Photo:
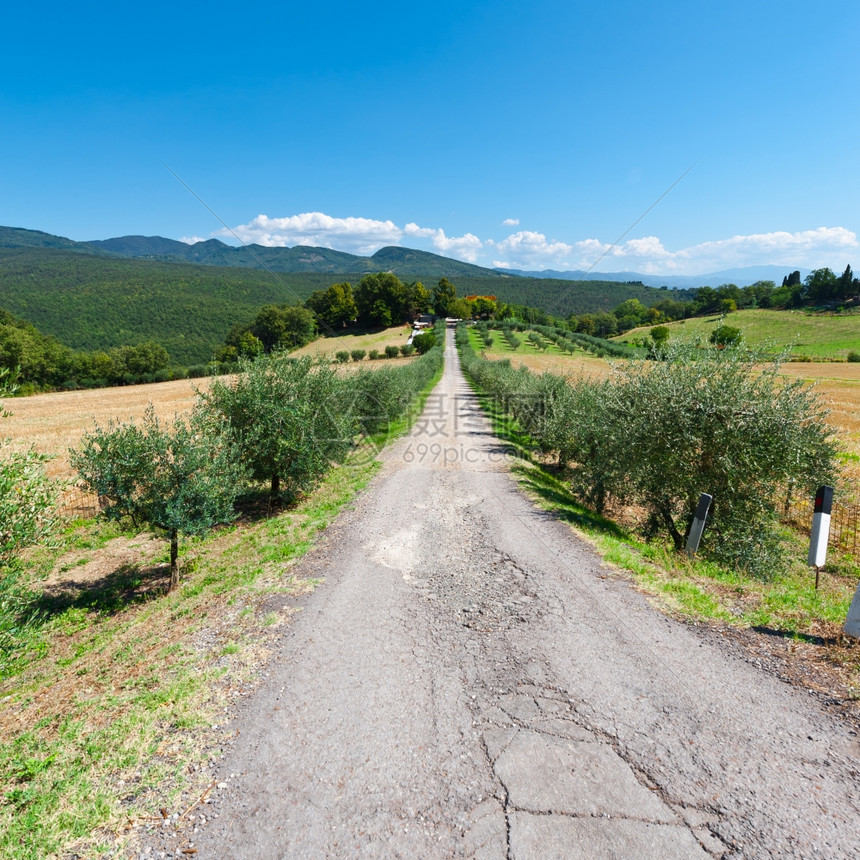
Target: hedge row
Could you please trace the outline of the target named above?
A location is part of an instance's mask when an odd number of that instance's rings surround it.
[[[776,362],[762,368],[762,355],[741,349],[700,351],[677,345],[667,348],[660,361],[623,362],[606,381],[571,380],[549,373],[537,375],[504,361],[489,361],[476,355],[463,329],[457,336],[464,372],[548,454],[553,452],[575,495],[600,513],[611,503],[634,506],[645,512],[639,523],[647,536],[665,533],[679,550],[685,546],[700,493],[707,492],[715,498],[701,550],[706,555],[762,578],[781,570],[784,560],[777,515],[789,487],[811,491],[820,484],[832,482],[835,472],[835,446],[820,403],[804,382],[786,382]]]

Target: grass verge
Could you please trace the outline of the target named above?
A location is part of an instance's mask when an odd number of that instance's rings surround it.
[[[23,646],[0,665],[0,857],[24,860],[63,856],[98,857],[119,851],[137,827],[157,827],[173,815],[182,815],[188,798],[206,792],[209,770],[227,737],[222,718],[230,703],[253,687],[276,639],[297,610],[294,599],[313,590],[319,582],[295,576],[294,565],[342,509],[366,486],[380,466],[374,452],[411,427],[442,371],[422,391],[407,415],[361,445],[295,506],[269,517],[251,510],[243,520],[185,544],[179,589],[166,595],[168,571],[165,542],[105,523],[84,520],[70,525],[56,551],[33,560],[36,569],[51,572],[42,584],[37,617]]]

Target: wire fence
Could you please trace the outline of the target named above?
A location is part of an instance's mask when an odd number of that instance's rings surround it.
[[[860,502],[840,502],[835,499],[832,507],[828,547],[832,550],[842,552],[860,561]],[[81,487],[73,486],[64,493],[59,506],[59,515],[68,520],[93,518],[101,512],[99,497]],[[783,511],[783,521],[801,533],[809,535],[812,523],[814,502],[812,498],[804,498],[793,496],[788,499]]]
[[[832,505],[828,545],[829,549],[846,553],[856,560],[860,557],[860,503],[854,502],[843,503],[835,500]],[[785,507],[783,520],[803,534],[810,534],[814,508],[814,499],[791,497]]]
[[[58,507],[58,513],[61,518],[69,520],[93,518],[100,513],[101,509],[98,496],[81,487],[73,486],[66,489],[61,496]]]

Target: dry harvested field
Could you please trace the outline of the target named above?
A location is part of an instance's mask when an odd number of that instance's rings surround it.
[[[316,356],[327,355],[333,358],[336,351],[362,349],[368,351],[376,349],[382,352],[386,346],[393,345],[399,347],[405,344],[411,332],[411,326],[406,325],[389,328],[381,331],[370,333],[348,334],[319,338],[296,351],[295,355],[311,355]]]
[[[829,421],[838,429],[842,446],[848,453],[860,455],[860,363],[821,363],[791,362],[783,365],[782,372],[787,378],[807,380],[815,385],[815,390],[830,411]],[[609,361],[581,354],[568,357],[553,348],[542,354],[532,354],[508,352],[504,355],[488,352],[488,358],[509,358],[514,366],[524,366],[536,372],[548,371],[564,375],[604,378],[612,371]]]
[[[196,390],[206,391],[210,380],[203,378],[192,380],[178,380],[169,382],[68,392],[59,392],[7,399],[4,407],[12,414],[0,423],[0,438],[9,438],[15,448],[34,447],[37,451],[56,457],[49,465],[49,475],[60,478],[72,477],[72,472],[68,462],[68,452],[96,422],[105,426],[111,419],[121,421],[140,420],[151,402],[159,419],[171,420],[174,415],[188,412],[193,405]],[[373,361],[352,362],[338,367],[340,372],[349,373],[362,368],[376,369],[400,366],[414,359],[408,357]],[[309,348],[313,344],[296,354],[314,354]],[[315,354],[324,356],[327,352],[320,349]],[[345,344],[343,348],[365,348]],[[322,339],[314,344],[325,343],[331,339]]]
[[[0,425],[4,437],[11,438],[16,446],[33,445],[38,451],[56,456],[50,468],[51,475],[70,477],[67,453],[97,421],[104,425],[110,420],[140,419],[151,402],[160,418],[169,419],[190,409],[197,389],[205,390],[209,380],[200,379],[82,391],[51,393],[7,400],[6,407],[13,414]],[[787,363],[783,368],[784,375],[811,381],[831,411],[830,421],[839,429],[843,447],[850,453],[860,455],[860,363]],[[602,378],[610,372],[610,362],[582,353],[569,357],[554,349],[538,354],[493,348],[487,355],[492,358],[509,358],[515,366],[525,366],[536,372],[551,371],[557,373]],[[411,359],[352,362],[343,366],[344,373],[363,367],[375,369],[400,365]],[[347,344],[347,338],[358,344],[361,338],[400,337],[401,329],[390,329],[370,336],[349,335],[337,339],[347,349],[368,347]],[[299,354],[327,354],[331,339],[323,338],[304,348]]]
[[[848,457],[844,469],[852,482],[860,480],[860,432],[860,363],[836,362],[789,362],[782,365],[783,375],[793,379],[802,379],[814,384],[819,396],[830,411],[829,421],[838,431],[840,445]],[[524,366],[535,372],[551,372],[563,375],[605,378],[611,371],[611,362],[580,351],[570,357],[551,344],[545,351],[539,352],[525,340],[517,351],[512,350],[497,333],[492,348],[485,349],[474,333],[473,346],[491,359],[509,359],[514,366]]]
[[[590,378],[603,378],[609,375],[611,368],[609,362],[584,353],[566,356],[554,350],[541,354],[525,354],[512,353],[506,356],[514,367],[524,366],[537,373],[550,372],[563,375],[580,376]]]
[[[206,378],[151,384],[45,394],[9,399],[3,402],[11,416],[3,420],[0,429],[4,438],[10,438],[15,446],[32,446],[39,452],[56,456],[49,469],[51,474],[58,477],[69,477],[71,472],[68,462],[68,450],[77,444],[84,433],[92,429],[95,423],[106,425],[111,419],[123,421],[142,418],[148,406],[152,404],[159,418],[170,420],[174,415],[187,412],[193,404],[196,389],[205,390],[209,382]]]
[[[782,371],[786,376],[803,379],[813,382],[819,395],[831,411],[830,421],[841,430],[846,449],[860,455],[860,363],[789,363],[784,365]]]

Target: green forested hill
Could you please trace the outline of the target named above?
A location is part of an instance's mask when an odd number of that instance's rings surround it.
[[[101,350],[154,340],[166,347],[174,364],[190,364],[208,361],[234,323],[249,321],[267,303],[293,303],[307,299],[313,291],[347,279],[355,285],[366,272],[393,271],[403,281],[421,280],[431,289],[442,276],[454,281],[459,294],[495,294],[500,301],[536,307],[557,316],[609,310],[630,297],[649,305],[672,293],[636,284],[598,281],[571,281],[505,275],[426,252],[402,248],[383,248],[368,259],[320,248],[255,249],[281,255],[279,264],[320,268],[324,271],[267,271],[247,248],[232,248],[214,240],[194,246],[143,237],[131,237],[99,243],[99,248],[37,231],[0,227],[0,306],[74,349]],[[186,250],[210,246],[212,260],[219,259],[219,265],[201,265],[184,261],[171,262],[119,255],[153,251],[172,252],[179,245]]]
[[[0,306],[74,348],[93,350],[156,340],[166,348],[175,364],[189,364],[208,361],[233,324],[251,319],[266,303],[291,303],[305,299],[315,290],[328,286],[332,276],[312,273],[274,275],[266,271],[166,263],[95,256],[68,250],[44,248],[0,250]]]
[[[555,316],[566,317],[572,313],[577,314],[609,311],[628,299],[637,298],[644,304],[649,306],[667,297],[679,298],[688,296],[686,291],[671,291],[648,287],[635,283],[590,280],[580,281],[523,277],[483,278],[462,277],[455,280],[459,295],[476,294],[495,294],[500,301],[524,305],[540,309]]]
[[[97,253],[102,254],[107,252],[93,247],[87,243],[76,242],[67,238],[35,230],[0,226],[0,248],[57,248],[77,250],[89,254]]]

